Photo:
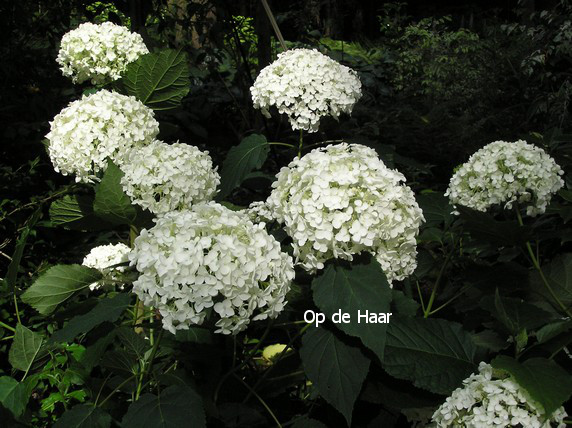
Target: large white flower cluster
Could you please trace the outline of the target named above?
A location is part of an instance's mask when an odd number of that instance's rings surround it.
[[[411,274],[416,266],[416,239],[423,216],[411,189],[402,183],[406,179],[398,171],[387,168],[373,149],[357,144],[342,143],[313,150],[301,158],[295,158],[288,166],[281,169],[273,185],[274,189],[267,201],[268,208],[279,222],[284,223],[287,234],[293,238],[294,254],[305,269],[312,272],[323,268],[326,260],[333,258],[352,260],[352,255],[365,250],[371,252],[380,263],[389,281],[401,280]]]
[[[351,113],[354,105],[361,96],[361,83],[356,72],[347,67],[342,65],[316,50],[304,49],[292,49],[278,55],[278,59],[261,71],[253,85],[250,89],[255,108],[260,108],[265,116],[270,117],[269,108],[275,105],[280,113],[288,115],[291,126],[295,130],[299,129],[314,132],[318,130],[320,119],[325,116],[332,116],[337,119],[340,113]]]
[[[179,329],[187,329],[192,325],[203,324],[211,307],[216,317],[216,333],[235,334],[245,329],[250,321],[276,317],[286,304],[285,299],[294,275],[292,258],[281,251],[279,243],[267,233],[262,224],[254,225],[244,213],[232,211],[214,202],[194,206],[192,211],[171,212],[157,219],[154,227],[148,230],[144,229],[136,240],[129,258],[141,275],[134,283],[134,291],[145,304],[156,307],[161,314],[164,328],[174,333]]]
[[[77,28],[65,34],[61,41],[61,47],[57,57],[57,61],[64,75],[72,78],[74,83],[81,83],[90,79],[92,84],[102,84],[119,79],[129,63],[136,61],[140,56],[149,52],[139,34],[130,32],[127,28],[108,22],[100,24],[84,23]]]
[[[106,168],[108,157],[118,164],[122,164],[127,150],[133,147],[141,147],[150,143],[159,132],[159,126],[152,111],[135,98],[106,90],[101,90],[93,94],[85,96],[71,103],[58,114],[50,124],[50,131],[46,137],[49,141],[48,151],[55,169],[64,175],[75,174],[77,182],[97,182],[98,174]]]
[[[121,280],[122,274],[126,270],[126,266],[114,266],[123,263],[128,262],[128,256],[130,252],[130,248],[126,245],[122,243],[97,246],[93,248],[84,258],[82,264],[85,266],[93,268],[98,270],[102,273],[103,277],[100,281],[94,283],[89,286],[92,291],[110,283]]]
[[[204,152],[193,146],[177,143],[171,145],[155,140],[147,146],[131,150],[121,168],[124,174],[121,182],[125,192],[134,202],[156,214],[162,214],[172,211],[187,209],[194,204],[211,200],[216,192],[220,178],[213,165],[208,152]]]
[[[510,209],[515,202],[526,206],[528,216],[533,216],[544,213],[552,195],[560,189],[564,183],[560,176],[563,172],[553,159],[542,149],[524,141],[520,140],[515,142],[494,141],[473,154],[466,163],[461,166],[452,177],[446,193],[453,205],[458,204],[484,212],[492,206],[504,203],[504,207]]]
[[[497,376],[491,365],[481,362],[479,366],[479,373],[473,374],[463,381],[463,387],[455,390],[437,410],[434,414],[432,419],[437,428],[454,427],[479,428],[486,427],[501,427],[518,426],[530,428],[536,428],[565,427],[563,420],[567,415],[563,407],[556,410],[546,422],[545,416],[541,411],[539,405],[530,399],[526,391],[510,378]]]

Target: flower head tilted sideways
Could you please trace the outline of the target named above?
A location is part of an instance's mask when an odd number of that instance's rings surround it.
[[[114,266],[119,264],[128,262],[128,256],[131,250],[128,246],[122,243],[97,246],[93,248],[84,258],[82,265],[99,270],[103,274],[103,279],[89,286],[92,291],[103,286],[114,283],[121,280],[122,274],[126,270],[126,266]]]
[[[153,141],[147,146],[131,150],[127,155],[126,160],[121,168],[124,174],[121,183],[126,194],[137,204],[156,214],[163,214],[168,212],[189,209],[194,204],[211,200],[214,196],[220,183],[220,178],[213,165],[208,152],[204,152],[193,146],[177,143],[171,145],[158,141]]]
[[[148,230],[144,229],[136,239],[130,257],[131,264],[139,271],[140,276],[133,284],[133,289],[145,305],[156,307],[162,316],[163,327],[174,333],[180,329],[187,329],[191,326],[203,324],[211,307],[216,320],[217,333],[236,334],[246,328],[251,321],[277,317],[286,304],[285,298],[294,275],[293,261],[290,256],[282,252],[279,243],[264,230],[264,224],[254,225],[244,213],[232,211],[214,202],[194,206],[192,211],[171,212],[157,219],[155,226]]]
[[[95,85],[104,84],[119,79],[129,63],[136,61],[141,56],[149,52],[140,34],[130,32],[126,27],[107,22],[101,24],[83,23],[77,28],[65,34],[62,39],[59,53],[56,61],[60,66],[64,76],[71,77],[74,83],[81,83],[88,80]]]
[[[354,105],[361,96],[361,83],[356,72],[347,67],[342,65],[316,50],[306,49],[292,49],[278,55],[278,59],[261,71],[253,85],[250,89],[255,108],[259,108],[266,116],[270,117],[269,108],[274,105],[281,114],[287,114],[293,130],[306,130],[310,132],[317,132],[321,117],[331,116],[337,119],[340,113],[351,113]]]
[[[326,260],[334,258],[352,260],[352,255],[365,251],[372,253],[380,263],[389,281],[402,280],[413,272],[416,266],[416,237],[424,218],[411,189],[404,184],[405,177],[397,171],[387,168],[373,149],[362,145],[342,143],[313,150],[301,158],[295,158],[288,166],[281,169],[273,185],[274,189],[267,201],[267,206],[274,218],[285,225],[285,230],[293,240],[294,253],[303,268],[311,272],[322,269]]]
[[[446,194],[453,205],[459,204],[480,211],[486,211],[493,206],[501,204],[510,210],[515,202],[526,207],[527,215],[534,216],[544,213],[551,198],[564,184],[560,176],[563,172],[553,159],[542,149],[524,141],[520,140],[515,142],[498,141],[491,143],[474,153],[465,164],[458,169],[452,177]]]
[[[434,413],[432,421],[437,428],[456,427],[476,428],[491,427],[507,427],[518,426],[530,428],[546,428],[555,427],[562,428],[566,426],[563,421],[567,414],[563,407],[557,409],[545,422],[545,416],[540,409],[540,405],[531,400],[525,390],[510,378],[498,374],[491,365],[481,362],[479,366],[479,373],[473,374],[463,381],[463,387],[456,389]]]
[[[134,147],[141,147],[150,143],[159,134],[159,123],[155,120],[153,111],[133,97],[105,90],[101,90],[93,94],[85,96],[71,103],[58,114],[50,124],[50,131],[46,136],[49,142],[48,150],[50,158],[56,171],[64,175],[75,174],[77,182],[94,182],[98,180],[98,175],[106,169],[108,157],[120,166],[128,150]]]

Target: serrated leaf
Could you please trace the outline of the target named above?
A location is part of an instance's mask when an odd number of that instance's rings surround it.
[[[228,153],[222,167],[220,192],[217,199],[221,199],[227,196],[255,169],[261,168],[267,157],[269,150],[269,145],[264,135],[252,134],[241,141],[239,145],[231,148]]]
[[[412,317],[416,315],[420,305],[418,302],[407,296],[400,290],[392,289],[392,301],[391,306],[393,311],[397,314],[403,316],[410,316]]]
[[[110,227],[110,224],[103,221],[94,214],[93,209],[94,198],[86,195],[67,195],[60,199],[55,201],[51,204],[49,212],[51,221],[53,225],[62,227],[73,230],[101,230]]]
[[[112,419],[110,415],[99,407],[95,407],[91,405],[80,404],[67,411],[57,420],[53,426],[55,428],[109,428],[111,425]]]
[[[514,245],[521,245],[531,238],[531,228],[520,226],[517,221],[499,221],[494,219],[490,214],[462,206],[455,207],[459,211],[465,229],[470,233],[473,238],[480,239],[492,244],[499,246]]]
[[[572,253],[565,253],[556,257],[549,263],[542,266],[543,273],[548,280],[555,294],[567,308],[572,308]],[[531,285],[535,293],[543,295],[549,302],[553,303],[554,299],[543,283],[538,273],[534,272],[531,277]]]
[[[10,349],[8,358],[11,365],[16,369],[23,371],[27,373],[34,361],[40,349],[43,342],[43,339],[41,335],[29,329],[21,324],[17,324],[14,335],[14,339]]]
[[[53,334],[50,340],[61,342],[71,342],[77,335],[89,332],[94,328],[105,322],[115,322],[125,310],[129,304],[131,295],[127,293],[121,293],[111,298],[104,298],[98,301],[97,305],[90,311],[82,315],[77,316],[71,319],[64,327]]]
[[[136,207],[132,205],[130,199],[123,191],[121,180],[123,173],[113,162],[109,161],[107,168],[102,179],[97,188],[93,208],[96,215],[104,220],[116,225],[125,224],[133,224],[137,217],[137,211]]]
[[[360,338],[363,343],[377,355],[379,359],[383,361],[387,324],[377,323],[366,323],[364,318],[358,318],[358,312],[362,315],[372,313],[390,313],[390,303],[392,299],[391,289],[380,265],[373,257],[367,262],[361,264],[343,265],[329,265],[324,272],[312,281],[313,299],[317,306],[331,319],[333,315],[339,311],[350,314],[350,323],[337,323],[336,327],[348,334]]]
[[[180,427],[199,428],[206,427],[205,416],[201,398],[191,387],[179,385],[174,385],[163,390],[159,396],[151,394],[144,394],[135,402],[130,405],[127,412],[123,418],[121,427],[125,428],[165,428]]]
[[[532,398],[541,405],[545,413],[548,417],[565,402],[572,394],[572,379],[568,372],[551,360],[543,358],[532,358],[521,363],[510,357],[502,355],[495,358],[491,363],[494,368],[505,371],[510,374],[519,385],[525,389]]]
[[[303,336],[300,354],[306,375],[316,387],[320,395],[345,417],[347,424],[351,425],[353,407],[369,369],[370,362],[358,348],[347,345],[339,339],[331,332],[323,328],[312,328]]]
[[[422,209],[425,220],[424,228],[428,228],[437,227],[443,225],[447,226],[451,224],[454,218],[453,212],[454,210],[453,206],[449,204],[449,199],[441,192],[428,192],[417,195],[416,199],[421,209]]]
[[[21,416],[24,411],[29,400],[29,396],[26,385],[25,383],[21,383],[9,376],[2,376],[0,379],[0,403],[13,414],[16,419]]]
[[[134,96],[149,107],[155,110],[165,110],[178,107],[184,97],[188,94],[190,86],[190,73],[186,54],[180,50],[165,49],[160,51],[143,55],[136,61],[128,65],[127,70],[122,79],[123,84],[128,94]]]
[[[565,333],[572,330],[572,320],[568,319],[569,320],[558,321],[545,325],[536,332],[536,336],[539,343],[544,343],[563,333]]]
[[[125,327],[118,329],[117,334],[121,342],[125,347],[129,353],[135,356],[139,359],[143,358],[145,353],[150,347],[150,343],[140,335],[135,332],[132,328]]]
[[[75,264],[73,265],[57,265],[52,267],[38,278],[23,294],[21,298],[24,302],[30,305],[44,315],[52,313],[58,305],[70,298],[77,292],[86,288],[91,284],[101,279],[102,275],[98,270]]]
[[[476,364],[474,360],[476,348],[469,334],[463,330],[460,324],[440,319],[408,318],[394,317],[388,327],[383,368],[392,376],[410,381],[417,387],[436,393],[447,395],[460,385],[464,379],[476,370]]]

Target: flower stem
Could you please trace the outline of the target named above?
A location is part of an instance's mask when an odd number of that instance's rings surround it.
[[[562,310],[567,316],[572,318],[572,313],[563,303],[556,294],[553,289],[543,272],[540,265],[539,261],[533,250],[531,245],[529,241],[526,241],[525,245],[527,249],[529,256],[534,267],[538,272],[544,285],[554,300]],[[524,226],[523,220],[518,206],[515,205],[515,209],[519,225]]]
[[[440,270],[437,278],[434,284],[433,289],[428,302],[424,311],[424,318],[428,318],[431,313],[432,306],[436,297],[437,290],[443,277],[446,268],[453,254],[456,245],[453,243],[453,247],[448,254]]]
[[[303,141],[303,131],[304,130],[300,129],[299,139],[298,156],[300,159],[302,155]]]
[[[0,327],[2,327],[9,330],[13,332],[15,332],[15,328],[12,327],[8,325],[1,321],[0,322]]]

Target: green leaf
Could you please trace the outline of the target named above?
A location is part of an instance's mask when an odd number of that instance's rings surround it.
[[[472,335],[473,341],[477,346],[496,353],[503,349],[507,348],[509,346],[509,342],[507,340],[503,340],[503,338],[493,330],[483,330],[483,331]]]
[[[52,313],[58,305],[71,297],[77,292],[86,288],[91,284],[100,280],[102,276],[98,270],[75,264],[73,265],[57,265],[52,267],[38,278],[23,294],[21,298],[24,302],[30,305],[44,315]]]
[[[116,225],[127,224],[133,224],[137,217],[137,211],[136,207],[132,205],[130,199],[123,191],[121,180],[123,173],[113,162],[109,161],[108,166],[100,183],[97,188],[93,208],[96,215],[104,220]]]
[[[306,417],[298,419],[297,419],[292,426],[292,428],[326,428],[326,425],[325,425],[321,422],[317,420]]]
[[[541,328],[536,332],[536,336],[539,343],[544,343],[563,333],[565,333],[572,330],[572,320],[568,319],[554,322],[546,325]]]
[[[150,347],[149,341],[145,340],[141,335],[136,333],[132,328],[125,327],[118,329],[117,333],[118,337],[129,353],[135,356],[139,359],[143,358],[145,353]]]
[[[457,206],[457,211],[459,211],[465,229],[470,233],[473,238],[480,239],[492,244],[499,246],[514,245],[521,245],[531,238],[530,228],[520,226],[517,221],[497,221],[489,214],[461,206]]]
[[[205,416],[201,398],[191,387],[179,385],[174,385],[163,390],[159,396],[151,394],[144,394],[135,402],[130,405],[122,421],[122,428],[165,428],[180,427],[199,428],[206,427]]]
[[[13,414],[14,417],[17,418],[22,415],[29,400],[29,396],[26,385],[25,383],[21,383],[9,376],[2,376],[0,379],[0,403]]]
[[[335,323],[336,327],[348,334],[360,338],[364,344],[376,354],[380,360],[383,360],[387,323],[366,323],[364,318],[358,318],[358,313],[362,315],[367,314],[389,313],[392,296],[391,289],[380,265],[374,258],[370,258],[368,262],[362,264],[342,265],[329,265],[322,274],[315,278],[312,283],[313,299],[317,306],[331,319],[334,314],[338,312],[350,314],[350,323]]]
[[[41,216],[42,212],[39,208],[29,219],[23,229],[16,243],[15,250],[9,263],[4,282],[8,291],[12,292],[15,286],[18,272],[23,255],[24,250],[29,234]]]
[[[269,150],[269,146],[266,139],[263,135],[253,134],[242,140],[240,144],[230,149],[222,166],[220,192],[217,198],[221,199],[229,195],[236,187],[240,185],[247,175],[255,169],[261,168],[267,157]]]
[[[527,391],[531,398],[540,404],[544,410],[545,415],[548,417],[565,402],[572,394],[572,379],[567,371],[551,360],[543,358],[533,358],[521,363],[510,357],[502,355],[495,358],[491,363],[494,368],[505,371],[511,375],[517,383]]]
[[[110,227],[111,225],[103,221],[94,214],[93,209],[94,198],[86,195],[67,195],[62,198],[52,203],[49,211],[52,224],[56,226],[61,226],[67,229],[76,230],[102,230]]]
[[[447,226],[451,224],[454,219],[454,215],[452,213],[454,210],[453,206],[449,204],[449,199],[441,192],[432,192],[423,193],[416,196],[416,199],[421,209],[422,209],[425,220],[424,228],[431,228],[443,225]]]
[[[392,376],[410,381],[417,387],[436,393],[447,395],[460,385],[464,379],[476,370],[476,365],[474,359],[476,348],[470,336],[459,324],[440,319],[408,318],[394,317],[388,327],[383,367]]]
[[[164,49],[160,51],[141,56],[138,60],[128,65],[127,70],[122,79],[123,84],[128,94],[134,96],[149,107],[155,110],[165,110],[178,107],[184,97],[188,94],[190,86],[190,75],[186,53],[181,50]]]
[[[420,305],[418,302],[407,296],[400,290],[393,289],[391,290],[392,294],[392,310],[397,314],[404,316],[410,316],[412,317],[416,315]]]
[[[110,415],[99,407],[95,407],[91,405],[80,404],[65,412],[56,422],[53,426],[55,428],[109,428],[111,425],[112,419]]]
[[[82,366],[89,372],[98,364],[104,354],[106,350],[116,337],[116,331],[112,330],[110,333],[96,341],[93,345],[87,347],[85,351],[81,356],[79,361]]]
[[[556,257],[548,264],[542,266],[543,272],[556,295],[562,302],[568,308],[572,307],[572,253],[565,253]],[[553,304],[554,300],[550,294],[546,287],[542,282],[542,280],[537,272],[534,272],[531,277],[531,286],[535,293],[540,293],[543,297]]]
[[[359,348],[347,345],[339,339],[331,332],[323,328],[312,328],[303,336],[300,354],[306,374],[316,387],[320,395],[345,417],[347,424],[351,425],[353,406],[360,392],[362,384],[369,370],[370,361],[365,357]]]
[[[213,335],[210,330],[204,328],[196,327],[192,327],[185,330],[177,330],[176,335],[176,340],[180,342],[188,342],[200,344],[213,344]]]
[[[16,369],[23,371],[27,373],[34,361],[41,347],[43,340],[41,335],[32,331],[21,324],[17,324],[13,342],[9,352],[9,363]]]
[[[61,329],[57,331],[52,335],[51,340],[59,342],[70,342],[80,334],[86,333],[104,322],[115,322],[125,310],[129,304],[131,295],[128,293],[121,293],[111,298],[106,298],[99,300],[96,306],[90,311],[85,314],[74,317]]]

